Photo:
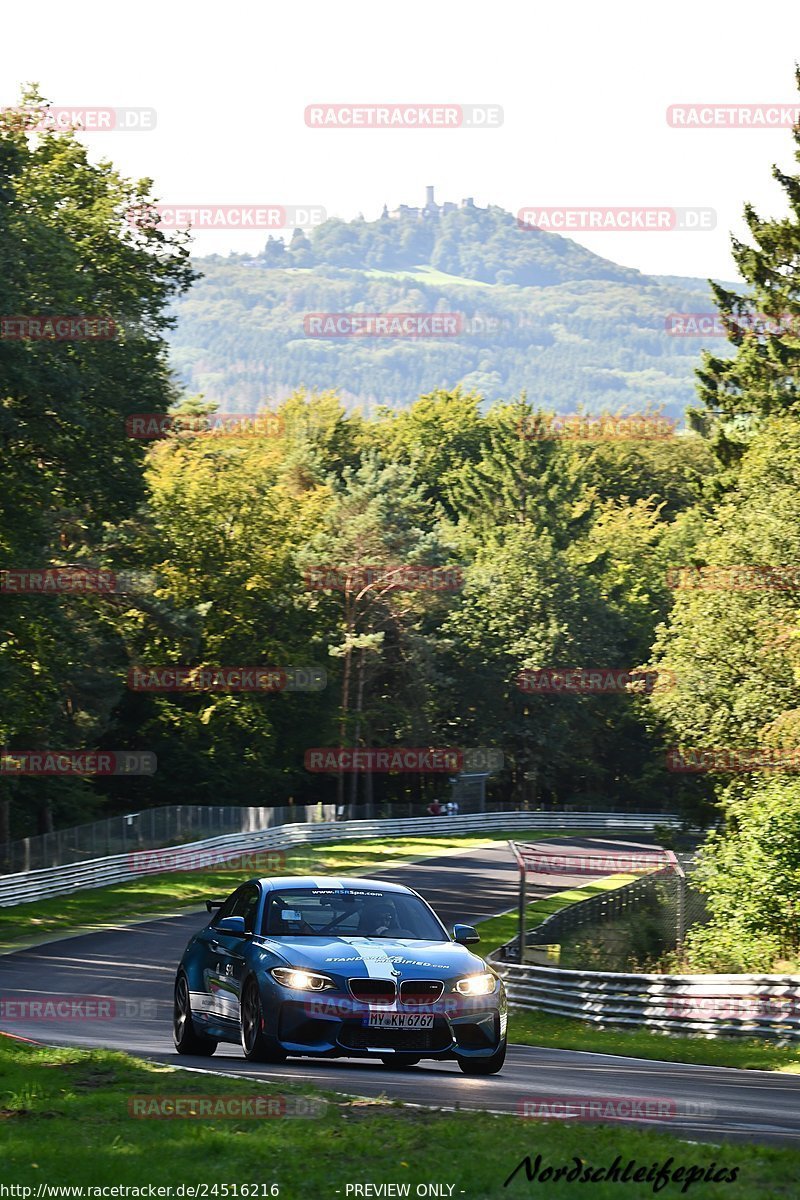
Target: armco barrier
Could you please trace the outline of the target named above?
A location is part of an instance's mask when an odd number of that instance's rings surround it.
[[[571,970],[501,962],[493,955],[489,958],[504,978],[510,1003],[519,1007],[582,1020],[596,1024],[647,1028],[658,1031],[709,1036],[769,1037],[800,1041],[800,977],[750,974],[678,975],[632,974]]]
[[[198,804],[162,805],[17,839],[0,845],[0,875],[26,872],[141,850],[181,845],[191,842],[241,833],[260,831],[284,825],[348,820],[413,818],[427,816],[430,801],[395,801],[370,812],[347,802],[343,807],[327,802],[278,805]],[[485,784],[487,776],[459,776],[458,812],[462,815],[490,812],[516,811],[515,805],[505,800],[482,800],[479,790],[473,795],[463,794],[469,782]],[[591,811],[593,806],[574,799],[556,810],[570,812]]]
[[[306,843],[388,836],[400,836],[526,830],[652,831],[656,826],[680,827],[680,818],[667,814],[518,812],[480,813],[450,816],[285,824],[265,830],[241,833],[170,847],[169,854],[171,860],[182,854],[187,856],[248,854],[263,850],[286,849]],[[133,854],[127,853],[70,864],[0,876],[0,908],[139,878],[143,873],[133,867]]]

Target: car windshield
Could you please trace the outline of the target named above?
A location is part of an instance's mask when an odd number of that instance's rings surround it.
[[[269,937],[360,937],[442,941],[447,935],[425,904],[416,897],[405,893],[385,892],[373,889],[312,887],[280,890],[272,892],[265,907],[262,932]]]

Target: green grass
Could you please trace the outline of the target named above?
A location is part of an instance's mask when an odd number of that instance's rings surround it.
[[[562,908],[600,893],[613,890],[633,881],[637,876],[625,874],[614,874],[576,888],[568,889],[531,903],[526,908],[526,927],[528,931]],[[514,938],[518,931],[518,913],[515,909],[504,914],[481,921],[479,928],[481,939],[481,954],[485,956]]]
[[[138,879],[101,888],[80,891],[46,900],[0,909],[0,952],[38,940],[101,924],[117,923],[172,912],[181,907],[201,906],[206,897],[228,894],[255,872],[251,870],[205,870],[148,875]],[[274,874],[311,873],[326,874],[364,873],[458,850],[468,850],[513,838],[540,840],[561,835],[551,831],[492,831],[491,835],[454,836],[437,835],[302,845],[287,851],[285,862]]]
[[[543,1047],[594,1052],[671,1062],[800,1073],[800,1044],[781,1045],[765,1040],[732,1038],[710,1038],[663,1034],[641,1029],[599,1028],[590,1022],[512,1007],[509,1020],[509,1036],[514,1043]]]
[[[192,1074],[110,1052],[41,1048],[0,1038],[0,1123],[2,1127],[2,1183],[35,1189],[41,1184],[92,1186],[166,1186],[207,1184],[212,1198],[214,1185],[265,1184],[261,1197],[276,1183],[282,1200],[336,1200],[337,1188],[343,1200],[347,1183],[406,1183],[413,1197],[417,1183],[453,1184],[452,1196],[478,1200],[503,1195],[564,1199],[590,1193],[595,1200],[653,1197],[653,1183],[594,1182],[589,1190],[570,1182],[528,1183],[522,1170],[505,1190],[503,1183],[526,1155],[542,1155],[542,1166],[573,1165],[573,1156],[596,1169],[611,1164],[617,1155],[647,1168],[672,1158],[671,1169],[695,1166],[737,1172],[734,1183],[695,1183],[687,1193],[695,1200],[786,1200],[795,1195],[799,1160],[796,1151],[741,1143],[707,1146],[623,1125],[582,1125],[467,1112],[447,1113],[408,1108],[387,1101],[350,1099],[280,1084]],[[291,1103],[326,1100],[322,1115],[313,1118],[231,1119],[190,1118],[136,1119],[128,1114],[131,1097],[276,1097],[280,1091]],[[662,1198],[682,1195],[680,1181],[661,1190]]]

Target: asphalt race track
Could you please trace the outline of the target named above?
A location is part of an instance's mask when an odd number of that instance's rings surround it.
[[[114,1048],[175,1065],[263,1080],[284,1080],[363,1097],[384,1097],[427,1106],[457,1107],[516,1113],[526,1098],[547,1097],[662,1098],[673,1106],[663,1128],[703,1141],[718,1141],[723,1137],[791,1144],[800,1144],[800,1077],[769,1072],[674,1064],[597,1054],[512,1046],[501,1075],[485,1078],[464,1076],[454,1063],[422,1063],[412,1070],[396,1071],[364,1061],[295,1059],[276,1067],[247,1063],[236,1046],[221,1044],[213,1059],[177,1057],[171,1039],[172,991],[176,965],[191,933],[205,923],[208,915],[200,912],[135,925],[113,927],[0,957],[0,995],[3,1000],[53,996],[114,997],[113,1016],[79,1021],[2,1020],[5,1032],[51,1044]],[[515,907],[518,874],[507,848],[497,845],[381,871],[381,876],[412,886],[430,901],[446,924],[469,922]],[[639,841],[603,837],[548,839],[546,845],[561,852],[652,849]],[[552,893],[588,877],[563,875],[532,877],[529,888],[530,897]],[[656,1126],[652,1120],[633,1118],[633,1123]]]

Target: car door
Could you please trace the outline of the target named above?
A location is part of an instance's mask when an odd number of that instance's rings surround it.
[[[249,883],[241,887],[218,911],[209,930],[206,979],[206,989],[209,993],[211,1010],[221,1021],[239,1023],[239,1001],[246,964],[244,952],[249,942],[248,937],[230,933],[218,928],[218,924],[224,917],[239,916],[244,917],[246,934],[253,934],[260,900],[260,890],[257,884]]]

